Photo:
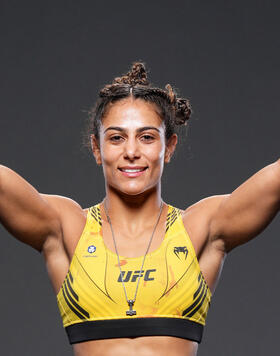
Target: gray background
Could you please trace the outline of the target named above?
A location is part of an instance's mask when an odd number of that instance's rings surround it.
[[[163,196],[166,201],[176,206],[183,208],[209,195],[229,193],[255,172],[279,158],[279,59],[279,3],[270,1],[140,1],[62,1],[50,2],[2,0],[0,5],[1,49],[0,83],[1,93],[0,145],[1,163],[10,167],[22,175],[41,192],[69,196],[85,207],[100,201],[104,195],[102,174],[89,154],[81,146],[81,133],[86,117],[85,112],[95,100],[98,90],[116,76],[126,71],[132,61],[141,59],[146,62],[153,83],[160,86],[170,83],[179,89],[181,94],[190,98],[194,111],[187,137],[177,151],[176,156],[166,170],[163,179]],[[279,240],[280,222],[278,217],[255,241],[233,251],[226,261],[222,277],[210,310],[203,341],[198,356],[255,356],[277,354],[279,327]],[[1,245],[0,255],[1,317],[0,337],[1,353],[6,356],[19,355],[61,356],[72,354],[58,312],[55,299],[40,255],[14,239],[0,227]]]

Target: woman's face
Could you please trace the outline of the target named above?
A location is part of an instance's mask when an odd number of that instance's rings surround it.
[[[105,179],[107,187],[112,187],[117,190],[129,195],[138,195],[152,188],[159,186],[164,164],[169,161],[177,143],[177,136],[174,134],[169,140],[167,145],[165,141],[165,126],[153,105],[140,99],[133,99],[129,98],[120,101],[112,105],[103,119],[100,130],[100,138],[99,145],[94,136],[92,137],[93,151],[97,164],[102,164]]]

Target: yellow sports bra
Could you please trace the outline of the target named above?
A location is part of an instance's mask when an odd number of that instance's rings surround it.
[[[92,340],[114,338],[132,338],[142,336],[155,336],[161,335],[178,337],[200,342],[202,337],[203,329],[210,303],[211,293],[201,273],[198,261],[191,241],[184,227],[180,210],[169,205],[167,215],[165,236],[159,248],[152,252],[147,254],[140,280],[136,300],[133,308],[137,311],[137,315],[126,315],[128,307],[122,284],[123,279],[129,300],[134,297],[143,257],[129,258],[120,256],[120,261],[122,272],[121,277],[116,254],[106,248],[102,236],[102,224],[99,203],[89,209],[86,224],[77,246],[66,277],[57,296],[58,305],[70,344]]]

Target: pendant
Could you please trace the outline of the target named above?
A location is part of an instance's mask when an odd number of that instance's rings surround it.
[[[134,310],[132,309],[134,304],[134,301],[132,300],[128,300],[128,303],[129,309],[130,310],[126,311],[126,315],[127,315],[131,316],[136,315],[136,310]]]

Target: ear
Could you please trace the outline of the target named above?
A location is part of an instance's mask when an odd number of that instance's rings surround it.
[[[165,154],[164,161],[165,163],[169,163],[174,152],[175,151],[178,139],[178,138],[177,134],[173,134],[169,139],[167,143],[166,144]]]
[[[102,163],[100,149],[99,141],[96,138],[94,134],[93,133],[90,137],[92,151],[96,161],[97,165],[102,165]]]

